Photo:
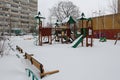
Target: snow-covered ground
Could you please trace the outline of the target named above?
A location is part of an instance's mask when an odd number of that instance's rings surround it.
[[[59,70],[60,72],[55,74],[44,77],[43,80],[120,80],[120,51],[119,53],[120,46],[120,42],[119,40],[115,46],[114,44],[115,40],[107,40],[107,42],[99,42],[99,40],[95,39],[94,39],[93,43],[93,47],[84,47],[78,46],[77,48],[73,48],[72,49],[71,44],[63,44],[55,42],[52,43],[52,45],[47,44],[43,44],[43,46],[36,46],[34,43],[35,40],[34,40],[32,36],[28,35],[29,36],[21,36],[11,37],[11,39],[10,39],[14,49],[16,45],[20,46],[23,50],[23,51],[28,53],[30,54],[34,54],[34,56],[33,57],[43,64],[45,71]],[[28,67],[24,62],[23,58],[17,58],[16,54],[20,55],[22,57],[17,51],[11,52],[14,52],[10,54],[1,58],[0,59],[0,75],[3,77],[0,80],[9,80],[7,79],[14,80],[29,80],[27,77],[25,70],[26,67]]]

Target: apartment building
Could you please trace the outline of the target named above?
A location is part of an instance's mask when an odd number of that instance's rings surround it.
[[[35,25],[35,21],[34,17],[37,13],[37,9],[38,5],[36,4],[38,4],[37,0],[0,0],[0,30],[6,32],[4,31],[8,31],[12,29],[13,28],[19,28],[25,31],[29,31],[31,27],[34,27]]]

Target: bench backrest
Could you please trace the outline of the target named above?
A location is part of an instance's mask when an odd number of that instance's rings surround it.
[[[44,69],[42,64],[35,59],[30,55],[26,53],[25,54],[25,59],[26,59],[30,60],[31,64],[32,64],[39,70],[40,70],[41,73],[44,73]]]

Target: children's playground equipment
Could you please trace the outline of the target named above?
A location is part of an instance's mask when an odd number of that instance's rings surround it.
[[[83,41],[85,37],[86,39],[86,47],[91,46],[92,48],[93,44],[93,23],[91,18],[88,19],[84,18],[84,13],[81,14],[82,17],[79,19],[78,19],[81,23],[81,34],[80,35],[76,40],[72,47],[75,48],[76,48],[81,42],[83,47],[84,46]]]
[[[49,27],[45,28],[42,27],[42,23],[41,19],[45,19],[45,18],[40,16],[40,11],[37,16],[34,18],[38,19],[39,23],[39,28],[38,33],[39,37],[38,35],[39,45],[42,46],[43,41],[42,40],[44,36],[44,38],[47,37],[48,38],[48,42],[45,43],[48,43],[52,44],[52,34],[51,34],[52,32],[52,28],[47,28]]]
[[[77,39],[75,38],[80,38],[76,40],[78,40],[72,47],[76,48],[81,42],[83,47],[83,41],[85,37],[86,39],[86,45],[87,47],[90,46],[92,47],[93,43],[92,44],[93,39],[92,41],[93,37],[93,28],[92,24],[93,26],[92,19],[90,18],[88,19],[84,18],[84,13],[81,14],[82,18],[78,19],[81,23],[81,33],[78,34],[78,30],[76,25],[76,21],[70,16],[64,19],[61,23],[61,25],[59,22],[59,25],[57,20],[56,27],[54,28],[48,27],[44,27],[43,29],[42,24],[41,18],[42,19],[43,19],[45,18],[40,16],[40,11],[37,16],[35,18],[39,21],[38,26],[39,24],[38,36],[39,34],[38,38],[38,42],[41,47],[42,45],[43,41],[43,37],[44,39],[46,36],[48,41],[43,43],[47,43],[52,44],[52,41],[53,40],[55,39],[56,42],[61,41],[61,43],[71,43],[75,40]],[[54,37],[52,40],[52,32],[53,31],[55,31],[55,34],[53,35]],[[37,39],[36,42],[37,44]]]
[[[120,33],[117,33],[116,40],[114,44],[115,46],[118,40],[119,38],[120,40]]]
[[[38,29],[37,28],[39,24],[37,21],[37,18],[35,16],[36,21],[34,25],[36,26],[33,28],[33,35],[32,33],[34,40],[35,38],[34,44],[37,45],[38,45],[38,36],[37,38],[38,33]]]
[[[106,42],[107,41],[106,37],[100,37],[100,40],[98,41],[102,42]]]
[[[60,40],[62,43],[66,43],[70,42],[70,43],[75,39],[75,35],[76,21],[70,16],[66,18],[61,22],[61,23],[57,21],[59,20],[57,20],[55,28],[55,35],[53,36],[56,36],[52,39],[56,39],[54,40],[59,42]],[[71,29],[72,28],[74,29]],[[73,31],[72,32],[72,30],[73,30]],[[73,34],[72,35],[72,33],[73,33]]]
[[[98,41],[102,42],[106,42],[107,40],[104,32],[100,32],[100,39],[99,37],[100,40]]]

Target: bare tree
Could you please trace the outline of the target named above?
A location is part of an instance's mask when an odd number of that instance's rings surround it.
[[[4,52],[5,42],[5,38],[4,37],[0,37],[0,55],[3,56]]]
[[[80,12],[78,7],[75,5],[70,1],[60,1],[57,5],[51,8],[50,11],[51,15],[49,16],[54,16],[55,17],[60,21],[61,21],[65,18],[69,16],[71,16],[75,18],[79,17]]]
[[[7,42],[9,42],[7,37],[3,36],[0,36],[0,56],[2,57],[4,55],[9,54],[9,51],[12,50],[12,47],[10,47],[10,43]]]
[[[114,14],[118,13],[118,0],[109,0],[109,3],[110,11]]]
[[[113,19],[112,24],[113,24],[112,28],[114,29],[115,22],[117,22],[119,25],[120,27],[120,15],[119,10],[120,6],[119,8],[120,5],[119,2],[120,4],[119,0],[110,0],[109,4],[110,10],[113,14],[113,18],[111,19]]]

